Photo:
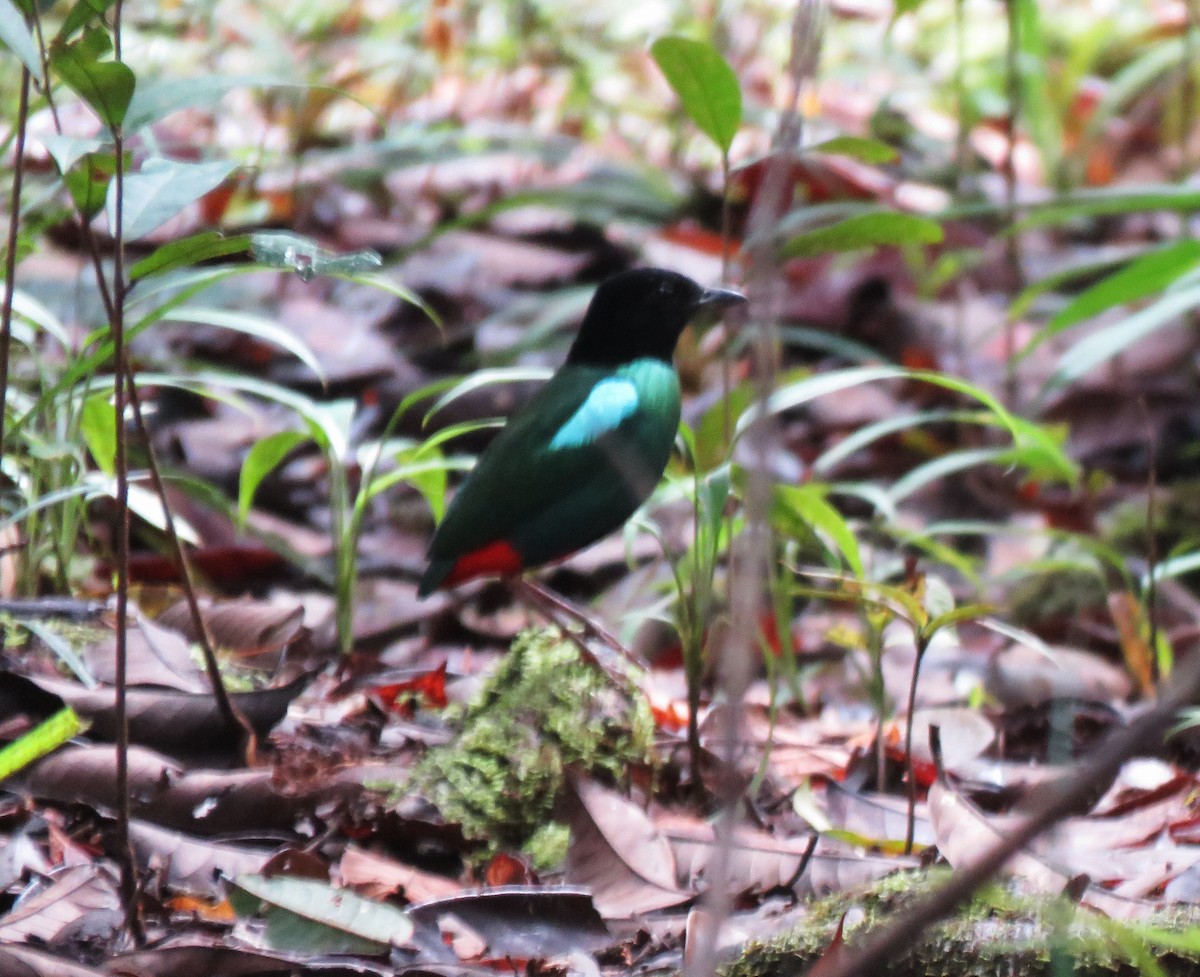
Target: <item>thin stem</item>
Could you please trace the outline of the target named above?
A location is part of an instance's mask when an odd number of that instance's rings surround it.
[[[971,158],[969,136],[969,121],[967,117],[967,107],[968,93],[965,74],[966,58],[964,0],[955,0],[954,13],[954,22],[956,45],[956,62],[954,83],[957,120],[957,128],[955,149],[956,181],[959,192],[964,190],[965,178],[969,171]]]
[[[1191,144],[1197,111],[1197,86],[1194,72],[1196,63],[1196,35],[1200,22],[1197,0],[1185,0],[1184,7],[1186,19],[1181,66],[1182,75],[1180,97],[1179,144],[1179,160],[1177,178],[1183,179],[1190,175],[1193,167],[1191,156]]]
[[[1003,167],[1006,215],[1009,231],[1005,238],[1006,261],[1016,289],[1021,290],[1023,279],[1020,234],[1012,230],[1018,218],[1016,169],[1017,123],[1020,111],[1020,73],[1019,68],[1020,20],[1017,0],[1004,0],[1007,14],[1008,32],[1005,66],[1007,95],[1006,133],[1007,143]],[[1018,389],[1016,366],[1016,323],[1010,318],[1005,322],[1004,337],[1006,371],[1004,388],[1005,406],[1011,410],[1016,408]]]
[[[742,784],[737,772],[741,751],[743,704],[752,673],[752,658],[771,556],[769,510],[772,487],[769,460],[778,443],[778,431],[766,407],[776,385],[777,325],[781,303],[781,276],[774,241],[776,227],[790,204],[791,184],[787,176],[801,141],[803,122],[799,109],[801,95],[817,75],[825,9],[820,0],[800,0],[792,22],[792,49],[788,74],[791,85],[788,104],[781,116],[770,161],[748,221],[746,265],[746,288],[757,327],[753,335],[756,394],[763,418],[745,433],[751,458],[743,502],[745,528],[730,568],[730,599],[732,626],[717,663],[719,687],[724,700],[722,738],[723,770],[718,789],[721,812],[715,827],[716,851],[708,870],[709,888],[705,898],[707,923],[699,928],[684,969],[685,977],[712,977],[718,966],[717,937],[732,908],[732,867],[734,834],[743,807]]]
[[[730,277],[732,244],[731,235],[730,162],[728,152],[723,150],[721,159],[722,165],[722,196],[721,221],[722,265],[721,278],[723,284],[728,283]],[[728,337],[722,344],[722,404],[723,444],[728,445],[732,444],[732,435],[733,425],[731,395],[733,384],[733,359]],[[725,329],[722,324],[715,328]]]
[[[930,639],[918,631],[915,635],[916,643],[916,652],[912,676],[909,689],[906,718],[905,749],[908,783],[907,787],[908,803],[904,854],[911,854],[914,841],[917,797],[917,781],[912,749],[917,687],[920,667]]]
[[[129,838],[130,808],[128,755],[129,735],[127,708],[127,639],[129,592],[129,533],[130,525],[127,433],[125,424],[127,372],[124,321],[125,288],[123,222],[124,182],[124,137],[120,125],[110,127],[114,143],[115,165],[113,180],[114,204],[114,253],[112,283],[112,313],[110,323],[114,347],[114,400],[115,422],[116,512],[114,520],[117,572],[116,641],[115,682],[117,849],[126,924],[139,942],[142,938],[138,907],[138,888],[136,870]],[[122,0],[117,0],[114,11],[113,39],[116,58],[120,58]]]
[[[15,287],[16,262],[20,220],[20,201],[23,179],[24,151],[29,105],[29,95],[31,76],[28,68],[22,68],[18,112],[13,181],[11,191],[7,240],[5,258],[3,303],[0,309],[0,457],[3,457],[4,425],[6,412],[10,354],[12,310]]]
[[[163,506],[164,527],[175,561],[180,569],[180,583],[188,607],[193,629],[200,646],[210,684],[220,712],[230,731],[244,733],[248,763],[253,764],[257,748],[257,737],[251,724],[237,709],[229,695],[222,676],[212,640],[199,605],[192,579],[190,563],[177,531],[174,518],[168,503],[165,486],[145,418],[134,378],[126,366],[126,375],[129,400],[138,434],[146,453],[147,466],[153,487]]]

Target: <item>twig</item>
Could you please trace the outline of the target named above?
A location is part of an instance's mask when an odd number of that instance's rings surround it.
[[[906,721],[905,748],[908,781],[907,790],[908,804],[904,853],[911,856],[915,835],[915,829],[917,794],[917,782],[915,764],[913,756],[913,737],[916,697],[920,668],[929,643],[928,638],[919,632],[915,636],[915,657],[908,698]]]
[[[10,354],[12,310],[15,287],[16,255],[19,236],[20,214],[20,203],[24,165],[24,150],[27,126],[31,77],[28,68],[22,68],[19,99],[14,164],[14,173],[11,191],[7,240],[5,259],[3,304],[0,310],[0,457],[3,453],[5,416],[6,412]]]
[[[192,579],[190,562],[178,534],[153,445],[145,420],[133,375],[126,364],[126,379],[128,396],[136,426],[146,452],[147,465],[153,487],[161,502],[167,538],[180,573],[180,581],[196,638],[200,646],[210,684],[220,713],[231,732],[239,730],[244,734],[244,748],[247,764],[254,766],[257,754],[257,736],[251,724],[235,706],[226,688],[212,640],[198,602]]]
[[[521,577],[514,580],[514,588],[518,596],[524,599],[526,603],[539,610],[555,623],[567,638],[575,642],[585,657],[608,675],[617,685],[624,685],[628,678],[613,662],[603,660],[563,623],[563,618],[578,624],[585,633],[615,652],[626,661],[642,671],[649,666],[596,621],[566,600],[543,586],[527,578]]]
[[[740,809],[742,785],[736,774],[741,732],[742,702],[751,677],[751,664],[770,555],[769,505],[772,488],[769,459],[777,440],[777,429],[767,408],[775,386],[777,334],[774,327],[780,303],[775,230],[791,203],[789,173],[803,130],[798,106],[805,87],[816,76],[824,11],[822,0],[800,0],[794,19],[789,76],[792,86],[788,108],[782,115],[771,160],[749,217],[746,288],[759,327],[755,334],[754,351],[760,418],[746,433],[751,458],[744,501],[745,527],[731,576],[732,628],[718,660],[718,679],[725,699],[722,758],[725,771],[718,788],[722,811],[715,828],[716,852],[708,871],[709,888],[704,902],[710,924],[699,928],[685,958],[685,977],[711,977],[717,966],[716,939],[731,907],[730,874],[734,835]]]
[[[143,936],[138,910],[138,889],[136,869],[129,838],[130,810],[128,754],[129,750],[129,731],[127,711],[127,640],[129,585],[129,533],[130,527],[128,461],[128,447],[125,423],[125,377],[127,372],[124,324],[124,300],[125,296],[123,223],[124,183],[124,137],[120,124],[110,126],[114,143],[115,167],[113,179],[114,204],[112,298],[111,328],[114,350],[115,467],[117,484],[114,529],[116,548],[117,576],[115,708],[116,740],[116,804],[117,810],[116,855],[119,864],[126,925],[139,943]],[[118,61],[121,56],[121,30],[122,0],[116,0],[113,26],[114,52]]]
[[[1020,20],[1017,0],[1003,0],[1006,6],[1008,30],[1005,64],[1007,105],[1006,128],[1007,145],[1003,165],[1006,217],[1008,232],[1005,237],[1005,250],[1006,262],[1019,291],[1023,281],[1020,234],[1013,229],[1018,217],[1016,168],[1017,122],[1019,116],[1021,91],[1019,61]],[[1011,410],[1016,408],[1018,389],[1016,366],[1016,323],[1009,317],[1004,325],[1005,358],[1006,367],[1004,393],[1006,407]]]
[[[1155,749],[1176,721],[1176,712],[1192,703],[1200,690],[1200,656],[1192,656],[1160,690],[1158,704],[1124,729],[1110,736],[1069,774],[1038,789],[1032,795],[1027,818],[973,862],[957,870],[949,881],[868,935],[861,945],[850,949],[843,944],[821,960],[821,977],[863,977],[881,972],[888,963],[909,949],[929,926],[950,915],[956,907],[997,874],[1013,855],[1110,784],[1124,762],[1143,750]]]

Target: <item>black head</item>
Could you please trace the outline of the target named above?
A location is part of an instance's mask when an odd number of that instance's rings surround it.
[[[665,269],[639,269],[620,273],[602,282],[595,292],[567,359],[568,363],[614,366],[642,358],[655,358],[670,362],[679,336],[689,321],[701,312],[744,302],[745,297],[736,292],[704,288],[686,276]]]

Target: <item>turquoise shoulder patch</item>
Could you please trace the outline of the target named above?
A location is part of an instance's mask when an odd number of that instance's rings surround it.
[[[595,385],[584,402],[557,432],[549,444],[551,450],[572,447],[580,447],[591,443],[616,428],[637,410],[639,403],[637,388],[631,380],[621,377],[610,377],[602,380]]]

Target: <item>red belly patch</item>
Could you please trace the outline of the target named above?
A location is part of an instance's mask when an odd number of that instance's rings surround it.
[[[489,544],[456,560],[452,568],[440,585],[444,588],[450,588],[479,577],[490,576],[508,577],[517,575],[524,569],[523,558],[508,541],[501,540]]]

